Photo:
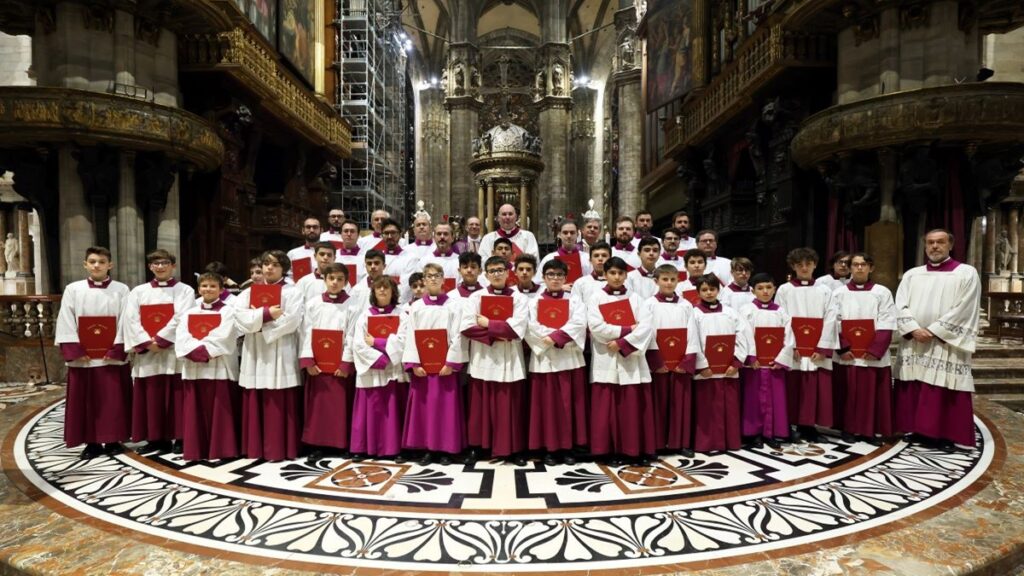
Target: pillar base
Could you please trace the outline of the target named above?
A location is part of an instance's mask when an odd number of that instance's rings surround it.
[[[3,295],[31,295],[35,294],[35,276],[9,271],[4,274],[3,283]]]
[[[865,227],[865,250],[876,260],[872,277],[873,281],[886,287],[895,293],[899,280],[899,274],[902,267],[901,258],[901,248],[903,240],[901,226],[895,222],[877,222]]]
[[[1003,293],[1012,291],[1013,278],[1008,274],[1000,274],[998,275],[989,275],[987,279],[988,292],[994,292]],[[1019,287],[1020,283],[1020,280],[1019,277],[1016,281]]]

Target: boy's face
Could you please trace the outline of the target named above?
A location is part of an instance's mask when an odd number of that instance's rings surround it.
[[[563,290],[566,278],[566,274],[564,271],[556,269],[550,269],[542,275],[547,290],[551,292],[558,292]]]
[[[576,226],[567,224],[560,229],[559,236],[562,247],[566,249],[570,249],[575,246],[577,235],[577,230]]]
[[[673,232],[664,233],[662,240],[664,253],[665,252],[669,254],[674,254],[678,249],[680,242],[679,236]]]
[[[263,275],[262,266],[253,266],[250,270],[250,280],[255,284],[261,284],[264,282]]]
[[[391,303],[393,291],[390,285],[384,285],[373,288],[375,303],[378,307],[387,307]]]
[[[426,289],[424,281],[418,281],[413,283],[410,287],[411,292],[413,300],[417,300],[423,297],[426,292]]]
[[[266,283],[271,284],[275,283],[281,280],[284,274],[282,265],[275,260],[268,260],[262,264],[262,268],[264,280]]]
[[[533,285],[533,279],[535,275],[535,268],[528,263],[522,262],[515,266],[515,273],[519,287],[528,288]]]
[[[702,301],[709,303],[713,303],[718,299],[719,288],[713,286],[705,283],[700,286],[699,291],[699,295]]]
[[[605,271],[605,278],[607,285],[615,289],[621,288],[624,284],[627,276],[627,271],[618,268],[615,268]]]
[[[341,229],[341,233],[342,241],[345,247],[350,249],[356,246],[359,238],[359,227],[353,224],[344,224]]]
[[[375,279],[382,275],[384,270],[384,261],[377,258],[365,259],[365,265],[368,278]]]
[[[335,261],[334,249],[318,248],[315,255],[316,262],[321,271],[322,271],[325,266]]]
[[[792,269],[798,280],[809,281],[813,279],[813,273],[816,266],[816,262],[809,260],[803,260],[792,265]]]
[[[642,266],[648,270],[652,270],[660,256],[660,248],[656,245],[645,245],[641,250],[639,256]]]
[[[675,293],[678,285],[678,274],[659,274],[656,281],[659,289],[659,293],[664,296],[669,296]]]
[[[463,283],[473,285],[477,283],[481,270],[479,265],[474,262],[463,265],[460,265],[459,270],[460,275],[463,281]]]
[[[599,273],[603,273],[604,267],[604,263],[610,258],[610,254],[607,250],[590,251],[590,261],[593,269]]]
[[[505,267],[497,264],[489,265],[486,270],[487,278],[491,286],[497,289],[505,288],[508,276],[508,269]]]
[[[745,287],[749,280],[751,275],[751,271],[744,268],[737,268],[732,270],[733,279],[736,285],[740,287]]]
[[[873,271],[873,266],[865,261],[860,255],[852,259],[852,275],[851,280],[857,284],[864,284],[869,281],[870,275]]]
[[[686,259],[686,267],[689,278],[694,278],[704,274],[706,263],[705,259],[698,257],[691,257]]]
[[[426,293],[432,296],[437,296],[441,294],[443,290],[443,273],[435,270],[428,270],[424,272],[423,285]],[[415,286],[413,289],[415,295]],[[479,270],[477,267],[477,274]]]
[[[495,246],[493,251],[493,255],[498,256],[502,258],[507,261],[511,260],[512,252],[510,247],[506,244],[503,243]]]
[[[198,290],[199,294],[205,303],[210,304],[217,300],[222,290],[222,287],[220,283],[212,280],[202,280],[199,285]]]
[[[174,263],[167,259],[160,259],[154,261],[149,264],[149,269],[153,274],[155,279],[159,282],[165,282],[170,280],[176,267]]]
[[[89,254],[84,261],[83,265],[92,280],[97,281],[101,281],[107,278],[112,267],[112,262],[106,256],[97,254]]]
[[[837,278],[845,278],[849,276],[851,272],[851,257],[844,257],[836,260],[833,264],[833,275]]]
[[[761,282],[753,287],[753,293],[758,300],[764,303],[768,303],[773,299],[776,289],[773,283],[769,282]]]
[[[324,280],[326,287],[328,293],[337,295],[342,292],[347,283],[347,279],[345,275],[341,273],[330,273],[325,276]]]

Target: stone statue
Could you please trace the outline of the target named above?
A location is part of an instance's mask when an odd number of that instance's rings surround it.
[[[541,154],[542,142],[542,138],[538,136],[532,138],[528,147],[528,151],[537,154]]]
[[[482,153],[490,154],[492,151],[492,136],[490,132],[486,132],[480,139]]]
[[[479,155],[481,148],[481,138],[473,138],[471,142],[472,142],[472,153],[474,157]]]
[[[477,91],[481,86],[481,76],[479,71],[476,66],[471,66],[470,81],[470,88]]]
[[[458,63],[454,70],[454,91],[455,95],[461,95],[465,93],[465,71],[463,63]]]
[[[620,69],[632,69],[635,65],[635,53],[634,40],[631,30],[627,30],[619,46],[619,53]]]
[[[1007,228],[1002,228],[996,242],[996,254],[995,271],[997,274],[1010,270],[1010,245]]]
[[[545,71],[543,68],[537,71],[535,78],[534,92],[535,96],[539,98],[545,94]]]
[[[564,79],[564,68],[560,63],[556,63],[552,69],[552,93],[557,96],[563,95],[564,91],[563,81]]]
[[[7,233],[4,245],[4,255],[7,265],[8,271],[13,271],[18,269],[20,248],[19,250],[19,244],[13,233]]]

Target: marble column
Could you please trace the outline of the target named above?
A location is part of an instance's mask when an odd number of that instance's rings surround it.
[[[568,211],[572,213],[575,220],[579,221],[582,213],[586,210],[587,200],[599,196],[595,184],[595,157],[596,137],[594,115],[597,91],[586,87],[578,87],[573,90],[573,102],[571,136],[570,180],[567,203]]]
[[[462,215],[473,213],[472,203],[475,198],[473,187],[474,176],[468,165],[472,160],[472,139],[479,134],[479,109],[481,102],[467,89],[471,67],[477,66],[477,47],[470,42],[450,44],[448,68],[448,90],[445,105],[449,112],[449,163],[451,212]]]
[[[538,175],[535,198],[532,204],[532,212],[537,215],[537,221],[531,225],[540,243],[555,241],[548,225],[549,221],[570,211],[568,199],[569,157],[572,102],[570,80],[571,63],[569,45],[561,43],[550,43],[541,48],[548,78],[547,92],[538,103],[539,112],[538,123],[542,146],[541,154],[545,169]]]
[[[116,275],[120,281],[130,286],[141,284],[145,279],[144,219],[138,205],[135,182],[135,152],[123,151],[119,154],[120,172],[118,202],[116,212],[116,236],[114,236],[117,248]]]
[[[65,146],[60,149],[58,156],[59,173],[58,177],[60,200],[58,210],[61,273],[60,278],[60,287],[53,287],[57,290],[83,277],[82,265],[86,249],[95,244],[95,234],[91,209],[86,202],[85,190],[78,173],[78,162],[72,154],[71,148]]]
[[[6,216],[6,206],[7,205],[0,203],[0,247],[6,240],[7,231]],[[1,248],[0,249],[0,278],[8,269],[8,264]],[[0,178],[4,175],[0,174]]]
[[[172,254],[180,258],[180,227],[179,184],[178,175],[175,174],[173,183],[167,193],[166,205],[163,210],[159,212],[156,237],[157,238],[156,247],[168,250]]]
[[[617,114],[618,138],[618,206],[614,207],[616,215],[633,215],[640,210],[646,208],[646,199],[642,197],[639,184],[642,175],[643,107],[641,101],[641,69],[620,60],[620,67],[611,75],[618,104]],[[615,13],[615,25],[617,36],[621,38],[634,33],[636,28],[636,14],[634,10],[624,9]]]
[[[540,231],[538,226],[534,225],[529,215],[529,208],[528,201],[530,189],[530,180],[525,178],[520,181],[519,205],[518,210],[520,217],[520,226],[527,229],[534,228],[538,228],[535,232],[538,236]]]
[[[485,185],[483,180],[478,182],[477,191],[477,207],[476,216],[482,224],[485,222],[484,210],[486,205],[485,190]]]
[[[986,221],[985,241],[984,264],[984,273],[987,275],[994,275],[996,271],[996,244],[997,228],[999,224],[997,217],[998,212],[994,207],[988,209]]]
[[[444,106],[444,90],[440,87],[423,88],[417,93],[419,102],[418,112],[419,116],[416,153],[416,199],[424,201],[430,212],[434,214],[453,214],[450,193],[449,163],[448,159],[449,145],[449,116]],[[483,210],[482,200],[477,208]],[[475,212],[471,211],[462,215],[466,216]]]
[[[485,217],[483,223],[486,229],[486,232],[492,232],[495,228],[494,223],[495,209],[494,184],[493,180],[486,180],[486,208]]]
[[[29,227],[29,218],[31,207],[27,205],[22,206],[18,206],[15,211],[16,217],[17,237],[19,245],[19,264],[16,271],[19,277],[31,277],[33,264],[32,258],[34,249],[32,243]]]

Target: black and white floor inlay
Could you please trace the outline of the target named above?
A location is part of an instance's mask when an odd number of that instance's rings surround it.
[[[610,467],[590,462],[549,467],[536,460],[523,467],[497,462],[423,467],[410,463],[324,459],[310,466],[304,460],[276,463],[248,460],[187,463],[170,454],[147,456],[124,455],[80,461],[77,450],[63,447],[63,403],[45,409],[20,430],[14,449],[16,462],[27,479],[54,499],[99,520],[170,541],[251,556],[329,565],[364,566],[395,570],[541,571],[628,568],[713,560],[786,548],[876,528],[934,506],[977,482],[992,461],[995,446],[990,431],[977,419],[977,449],[951,454],[904,443],[879,448],[863,443],[823,442],[698,455],[692,459],[668,455],[650,467]]]

